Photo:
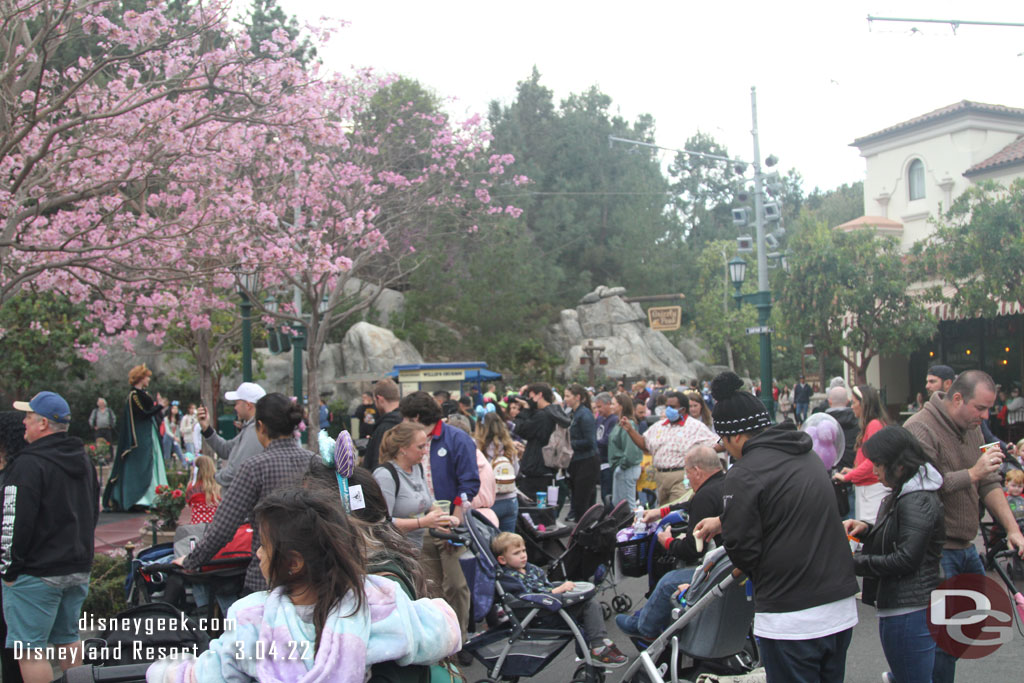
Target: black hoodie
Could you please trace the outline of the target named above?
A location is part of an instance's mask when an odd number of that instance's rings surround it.
[[[525,408],[517,415],[515,433],[527,441],[520,464],[520,475],[528,477],[538,477],[549,476],[554,472],[544,464],[542,449],[548,442],[556,426],[569,427],[572,421],[557,404],[550,404],[543,409]]]
[[[837,509],[829,476],[812,447],[812,439],[789,421],[769,428],[744,443],[741,457],[726,475],[723,495],[722,534],[726,550],[731,560],[752,579],[757,612],[792,612],[823,605],[854,595],[858,590],[850,548]]]
[[[845,442],[844,452],[836,465],[837,469],[853,467],[856,454],[856,441],[859,435],[860,427],[858,419],[850,407],[830,408],[824,412],[836,419],[843,431]]]
[[[94,466],[86,454],[81,440],[61,432],[43,437],[25,446],[2,472],[3,504],[0,525],[0,570],[3,580],[12,581],[22,574],[40,577],[50,577],[90,571],[94,552],[94,532],[99,512],[99,487]]]

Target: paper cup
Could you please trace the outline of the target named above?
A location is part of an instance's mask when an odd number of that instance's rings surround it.
[[[547,491],[538,491],[536,494],[536,502],[538,507],[547,507]]]
[[[556,486],[547,486],[547,493],[548,503],[552,506],[557,506],[559,497],[559,488]]]

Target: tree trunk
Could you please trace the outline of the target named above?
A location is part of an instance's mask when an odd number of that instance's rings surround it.
[[[213,364],[210,343],[211,333],[209,329],[201,329],[196,331],[196,359],[199,378],[199,383],[201,402],[206,408],[212,420],[216,421],[216,397],[213,376]]]
[[[727,356],[727,364],[730,370],[731,371],[735,372],[735,365],[734,360],[733,349],[731,343],[727,340],[725,344]]]
[[[320,338],[319,329],[310,328],[308,332],[307,341],[307,351],[305,360],[306,370],[306,391],[308,399],[307,436],[307,447],[314,452],[319,452],[318,442],[319,424],[319,390],[318,381],[319,359],[323,344]]]

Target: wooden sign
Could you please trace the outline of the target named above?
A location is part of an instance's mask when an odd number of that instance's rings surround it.
[[[662,307],[652,307],[647,310],[649,325],[652,330],[667,331],[679,330],[681,323],[681,306],[664,306]]]

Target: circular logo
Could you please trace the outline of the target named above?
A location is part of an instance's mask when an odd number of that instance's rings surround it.
[[[981,658],[993,653],[1003,644],[1011,640],[1013,631],[1013,606],[1009,596],[996,581],[979,574],[961,574],[945,581],[932,592],[928,615],[929,630],[937,645],[945,652],[955,657],[969,659]]]

